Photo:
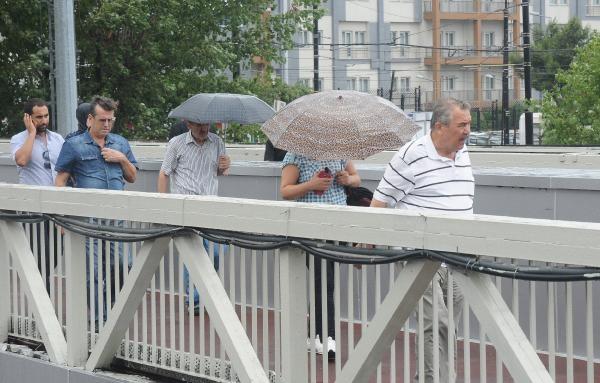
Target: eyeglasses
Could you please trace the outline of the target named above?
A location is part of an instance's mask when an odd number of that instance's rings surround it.
[[[51,165],[50,161],[49,152],[50,151],[46,150],[42,153],[42,156],[44,160],[44,168],[47,169],[51,169]]]
[[[96,118],[96,120],[100,122],[103,125],[107,125],[105,124],[111,125],[115,123],[116,117],[111,117],[113,118],[100,119],[102,118]]]

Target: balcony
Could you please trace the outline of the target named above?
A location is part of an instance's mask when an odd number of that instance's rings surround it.
[[[589,4],[591,5],[586,5],[586,16],[591,16],[596,17],[600,16],[600,4]]]
[[[322,249],[328,241],[376,243],[383,248],[400,246],[437,251],[459,251],[525,268],[553,264],[599,267],[600,224],[533,219],[550,217],[600,222],[597,210],[582,207],[594,205],[599,197],[595,182],[600,176],[595,170],[511,169],[505,162],[500,169],[476,167],[477,196],[476,213],[519,215],[529,218],[483,216],[461,217],[411,214],[398,210],[359,209],[220,197],[190,197],[139,192],[115,192],[45,188],[0,184],[0,271],[0,314],[7,326],[0,326],[0,336],[43,343],[54,366],[65,364],[89,371],[114,363],[192,379],[215,381],[267,382],[352,381],[352,375],[391,381],[409,381],[417,370],[415,338],[423,329],[413,312],[420,305],[403,282],[427,272],[429,261],[414,260],[356,268],[347,263],[334,262],[334,330],[339,346],[335,361],[306,350],[306,339],[315,332],[314,266],[318,259],[284,243],[273,251],[282,236]],[[450,278],[465,287],[466,303],[452,308],[464,311],[458,322],[458,379],[529,382],[598,380],[600,344],[593,325],[599,320],[598,281],[548,282],[484,277],[473,271],[466,273],[452,270]],[[278,164],[238,161],[220,186],[222,195],[277,200]],[[106,279],[106,294],[99,283],[97,301],[86,280],[86,237],[62,216],[116,220],[116,226],[130,231],[130,240],[103,239],[98,247],[101,257],[99,280]],[[199,315],[187,304],[182,265],[190,270],[189,286],[200,291]],[[383,164],[358,165],[366,185],[372,188],[383,170]],[[47,214],[54,221],[21,223],[6,210]],[[157,161],[141,161],[140,188],[156,179]],[[403,318],[385,318],[395,299],[405,296]],[[173,231],[162,238],[139,236],[167,229],[187,227],[195,231]],[[568,166],[569,157],[553,153],[557,166]],[[111,312],[95,321],[96,307],[106,306]],[[45,248],[53,253],[47,266],[39,256]],[[383,343],[377,328],[394,335]],[[208,237],[211,243],[205,252],[200,236]],[[535,162],[536,153],[525,153],[529,165]],[[0,377],[13,377],[11,369],[1,370]],[[227,246],[218,243],[225,239],[235,239]],[[365,344],[380,339],[372,348]],[[110,253],[116,260],[111,268]],[[581,156],[574,166],[585,162]]]
[[[341,46],[339,51],[340,59],[369,59],[369,50],[368,46],[352,45],[354,46]]]
[[[404,59],[407,60],[414,60],[416,59],[420,60],[425,53],[425,56],[431,56],[431,49],[410,47],[406,46],[396,45],[392,45],[390,51],[390,55],[391,59],[400,60]]]
[[[479,51],[473,46],[446,45],[442,46],[441,55],[441,65],[476,65],[484,63],[489,65],[496,64],[502,64],[502,46],[483,46]],[[433,56],[431,51],[428,51],[424,61],[424,65],[433,65]]]
[[[505,6],[504,2],[492,1],[484,1],[480,2],[468,1],[440,1],[439,6],[440,19],[457,20],[471,20],[475,18],[479,18],[483,20],[502,20],[502,11]],[[433,16],[432,1],[424,1],[424,18],[427,20],[431,20]],[[514,8],[513,2],[509,2],[508,6],[509,10]],[[480,9],[476,8],[478,3],[480,4]]]

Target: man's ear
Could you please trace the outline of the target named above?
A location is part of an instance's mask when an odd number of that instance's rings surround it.
[[[90,114],[89,113],[86,121],[86,125],[88,129],[91,127],[93,122],[92,123],[93,116]]]

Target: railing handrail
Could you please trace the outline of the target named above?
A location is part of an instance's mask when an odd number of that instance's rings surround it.
[[[600,259],[597,255],[600,248],[600,223],[594,223],[479,215],[454,216],[439,214],[427,214],[395,209],[372,209],[356,207],[341,207],[281,201],[269,201],[233,198],[160,194],[156,193],[59,188],[9,184],[0,184],[0,209],[126,220],[184,226],[200,227],[266,234],[420,248],[432,250],[458,252],[504,258],[529,260],[600,267]]]

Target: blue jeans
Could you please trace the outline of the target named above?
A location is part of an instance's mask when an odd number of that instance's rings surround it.
[[[222,246],[214,242],[213,252],[214,266],[217,271],[219,270],[219,248]],[[183,282],[186,295],[189,296],[189,273],[186,267],[184,266]],[[199,296],[198,292],[196,288],[194,288],[194,306],[199,305]],[[209,252],[209,246],[210,242],[206,239],[203,238],[203,244],[205,249],[208,254]],[[229,245],[225,245],[225,253],[227,250]]]
[[[86,237],[86,275],[89,288],[94,288],[94,313],[96,322],[100,318],[99,311],[99,287],[99,262],[103,272],[102,281],[102,296],[103,300],[102,315],[103,321],[106,321],[108,313],[115,300],[116,292],[123,286],[125,274],[123,268],[126,267],[130,269],[132,265],[132,260],[127,256],[127,266],[125,266],[123,260],[125,256],[123,242],[118,242],[117,247],[119,263],[124,266],[119,268],[119,277],[120,285],[116,286],[115,275],[115,242],[104,242],[98,239]],[[109,263],[111,290],[110,298],[106,293],[106,280],[107,278],[105,265],[107,261],[104,257],[108,257]],[[123,221],[117,221],[94,219],[90,219],[89,223],[94,223],[107,225],[112,223],[115,226],[123,227]],[[93,287],[91,283],[89,262],[90,260],[90,243],[93,243]],[[88,304],[90,298],[89,289],[88,291]]]

